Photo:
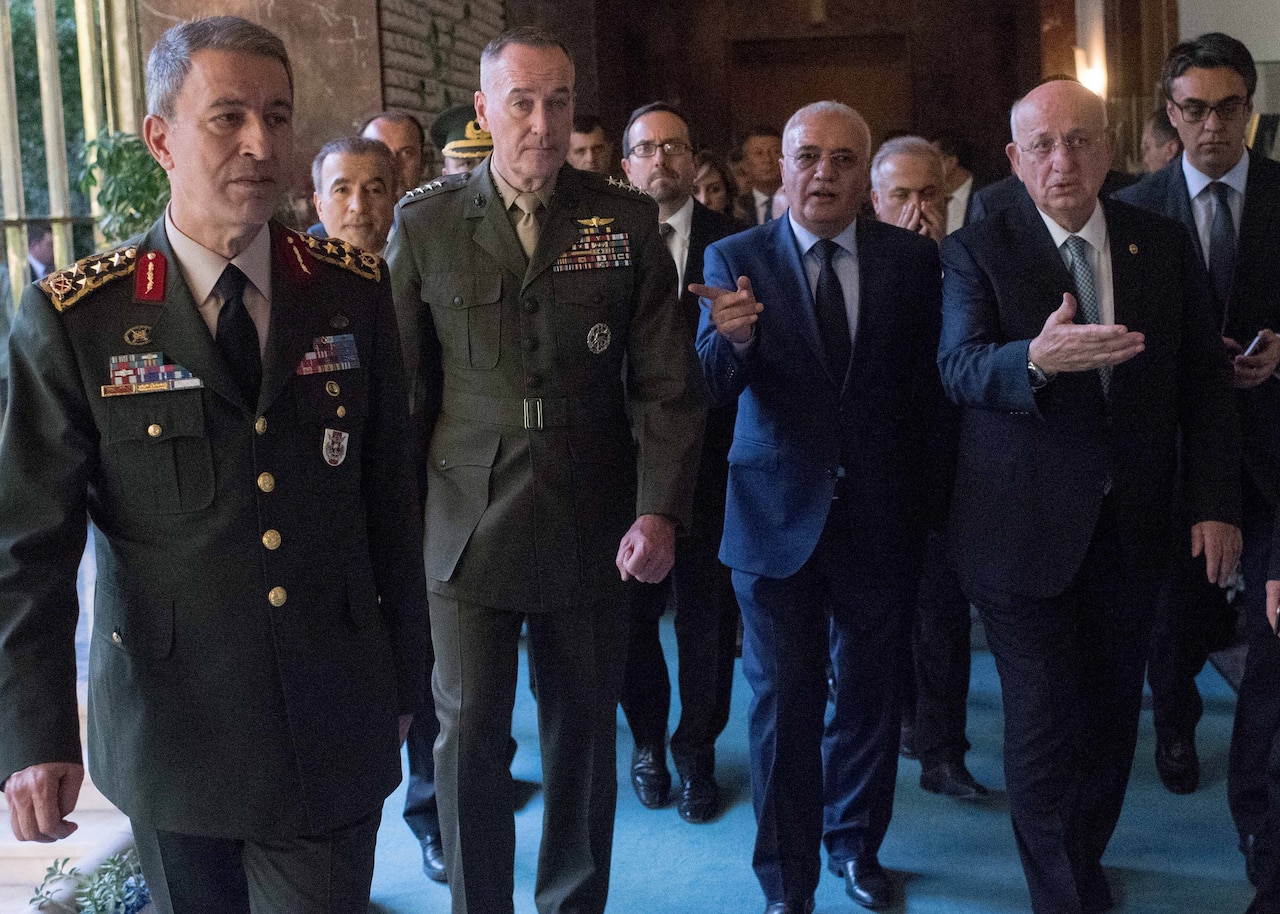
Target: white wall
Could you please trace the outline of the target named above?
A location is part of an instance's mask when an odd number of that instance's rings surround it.
[[[1180,33],[1181,39],[1189,39],[1210,31],[1224,32],[1243,41],[1259,63],[1280,61],[1280,0],[1178,0]]]

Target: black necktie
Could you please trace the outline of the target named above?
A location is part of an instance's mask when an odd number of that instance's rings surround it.
[[[252,406],[257,403],[261,372],[260,346],[257,330],[244,304],[243,293],[248,280],[244,273],[233,264],[228,264],[214,288],[222,303],[217,319],[216,342],[247,402]]]
[[[1225,313],[1231,294],[1234,276],[1236,255],[1236,231],[1229,203],[1229,185],[1215,180],[1208,185],[1216,200],[1216,207],[1210,229],[1208,268],[1213,288]]]
[[[816,315],[830,369],[838,384],[842,384],[848,368],[852,350],[848,317],[843,289],[833,267],[833,257],[839,246],[830,239],[820,239],[813,247],[820,259],[821,267],[815,291]]]

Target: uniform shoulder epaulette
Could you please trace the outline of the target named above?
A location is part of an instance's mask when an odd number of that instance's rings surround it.
[[[407,192],[401,199],[401,204],[406,204],[423,199],[444,191],[454,190],[466,186],[471,173],[467,172],[440,177],[419,186]]]
[[[345,269],[362,277],[376,282],[382,280],[381,259],[377,254],[366,251],[338,238],[319,238],[308,233],[292,232],[305,246],[309,254],[316,259]]]
[[[652,199],[647,193],[627,180],[593,173],[585,173],[591,189],[629,198],[638,198],[648,201]]]
[[[54,272],[39,281],[39,285],[50,297],[55,308],[60,312],[70,308],[90,293],[116,279],[131,275],[135,271],[137,258],[137,245],[131,243],[127,246],[84,258],[71,266]]]

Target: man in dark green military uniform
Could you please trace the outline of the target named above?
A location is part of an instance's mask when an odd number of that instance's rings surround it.
[[[543,31],[523,29],[498,37],[484,51],[475,103],[480,125],[493,135],[494,154],[465,176],[434,182],[402,201],[389,252],[395,301],[426,439],[426,562],[436,663],[433,686],[442,733],[436,747],[436,777],[454,914],[499,914],[512,911],[514,831],[508,749],[520,626],[527,617],[530,661],[537,674],[545,804],[536,899],[541,914],[601,912],[607,895],[616,787],[616,706],[623,663],[622,585],[625,580],[660,581],[672,566],[676,527],[687,525],[704,418],[700,376],[675,296],[676,268],[657,230],[656,205],[626,185],[564,166],[573,109],[574,66],[562,43]]]
[[[415,483],[394,313],[382,261],[339,241],[313,239],[269,222],[292,150],[292,82],[284,46],[273,34],[240,18],[219,17],[175,26],[162,37],[148,60],[145,141],[168,174],[173,197],[166,213],[142,239],[54,274],[27,288],[12,332],[12,405],[0,453],[0,774],[18,838],[47,841],[66,836],[83,774],[75,689],[76,566],[84,546],[86,511],[96,527],[98,575],[89,685],[89,761],[96,784],[131,819],[145,876],[161,914],[347,914],[367,908],[381,804],[400,779],[398,743],[425,694],[426,613]]]

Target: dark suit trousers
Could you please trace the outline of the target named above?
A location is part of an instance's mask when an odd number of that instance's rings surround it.
[[[914,730],[915,746],[924,768],[950,761],[961,762],[970,746],[966,738],[967,706],[971,661],[971,618],[969,601],[963,594],[951,560],[947,554],[945,534],[930,532],[923,557],[911,642],[915,685]]]
[[[616,760],[616,714],[623,663],[625,627],[616,589],[594,603],[529,614],[466,603],[438,594],[431,594],[432,637],[436,655],[433,688],[441,729],[435,756],[440,821],[454,914],[511,914],[513,908],[515,835],[513,782],[510,770],[510,736],[517,678],[518,645],[522,624],[527,617],[529,658],[538,671],[538,718],[545,808],[534,899],[540,914],[601,914],[607,899],[617,785]]]
[[[441,729],[435,710],[434,700],[429,696],[427,702],[415,713],[406,742],[409,769],[403,818],[420,843],[428,839],[440,840],[440,825],[435,783],[434,743]]]
[[[1113,505],[1107,498],[1080,572],[1062,595],[1044,600],[976,589],[970,595],[979,610],[1000,677],[1005,715],[1004,769],[1014,831],[1035,914],[1080,914],[1104,909],[1111,897],[1100,862],[1121,811],[1134,752],[1153,606],[1165,569],[1135,570],[1126,560],[1116,529]]]
[[[1280,830],[1280,791],[1268,782],[1273,741],[1280,727],[1280,642],[1267,621],[1265,613],[1265,584],[1271,551],[1272,525],[1261,505],[1247,500],[1242,567],[1246,588],[1238,599],[1248,645],[1248,651],[1237,701],[1228,766],[1228,804],[1239,833],[1261,835],[1269,825]]]
[[[670,597],[674,602],[681,718],[670,742],[672,756],[681,779],[696,773],[711,776],[715,766],[715,743],[729,719],[738,612],[729,570],[717,560],[718,536],[695,534],[677,540],[675,566],[666,580],[659,584],[636,584],[628,589],[630,628],[621,704],[637,746],[664,746],[666,738],[671,692],[670,680],[659,637],[659,620]]]
[[[812,896],[820,878],[820,847],[824,843],[833,862],[877,854],[891,818],[900,720],[899,693],[902,678],[899,651],[911,607],[913,574],[858,566],[844,502],[837,499],[814,553],[797,574],[781,580],[734,570],[733,582],[744,621],[743,669],[753,692],[749,717],[749,742],[753,800],[758,829],[752,863],[768,903],[787,901],[801,903]],[[836,700],[830,721],[824,726],[827,697],[826,665],[829,659],[835,671]]]
[[[214,838],[162,831],[131,819],[139,859],[157,914],[353,914],[368,911],[376,840],[381,817],[380,808],[354,824],[321,836],[254,840]]]

